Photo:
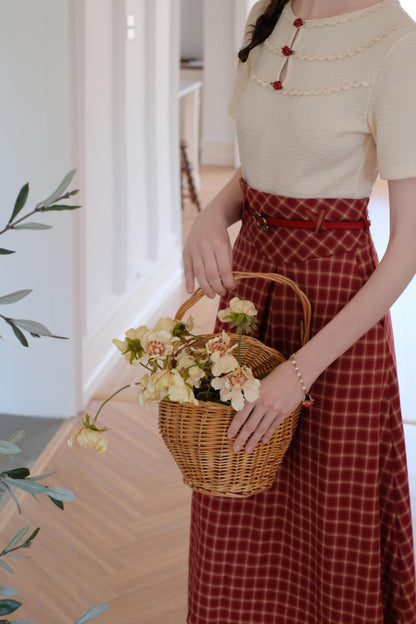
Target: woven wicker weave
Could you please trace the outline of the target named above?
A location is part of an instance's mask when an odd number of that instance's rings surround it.
[[[159,407],[159,428],[163,439],[181,471],[186,484],[197,491],[213,495],[240,498],[259,493],[271,487],[281,462],[294,434],[301,410],[301,405],[278,427],[271,441],[266,444],[259,443],[252,453],[246,453],[243,449],[237,453],[232,449],[233,441],[228,439],[227,432],[235,413],[232,407],[217,403],[200,401],[198,407],[188,403],[181,404],[163,400]],[[251,367],[255,377],[263,378],[286,359],[279,352],[248,336],[242,336],[241,362]],[[234,273],[235,279],[242,279],[259,277],[271,280],[291,287],[299,297],[303,308],[304,318],[301,343],[305,344],[309,338],[311,313],[309,300],[293,281],[276,274],[254,273]],[[182,320],[184,313],[204,295],[199,288],[180,308],[175,316]],[[233,343],[239,339],[235,334],[229,334]],[[205,340],[212,338],[215,334],[201,336]]]

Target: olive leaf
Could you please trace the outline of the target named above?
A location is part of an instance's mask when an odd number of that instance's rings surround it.
[[[13,211],[9,221],[9,225],[14,219],[18,215],[25,205],[28,197],[29,189],[29,185],[27,182],[21,189],[17,197]]]
[[[52,229],[53,226],[51,226],[46,224],[34,222],[31,222],[27,223],[14,226],[13,227],[14,230],[22,230],[26,229],[33,230],[41,230]]]
[[[4,550],[8,550],[14,546],[22,539],[29,529],[29,525],[26,525],[17,530],[16,532],[12,537]]]
[[[0,600],[0,615],[7,615],[13,612],[18,609],[21,605],[22,603],[12,600],[4,599],[6,600]]]
[[[73,178],[77,170],[73,169],[65,175],[63,179],[54,192],[48,197],[44,200],[40,202],[36,205],[36,210],[41,210],[50,206],[61,197],[62,193],[66,190]]]
[[[0,255],[4,255],[11,254],[15,253],[15,251],[9,250],[4,248],[0,248]]]
[[[54,338],[59,339],[63,339],[67,340],[68,338],[52,334],[44,325],[36,321],[32,321],[27,319],[9,319],[13,324],[19,327],[24,330],[28,331],[31,335],[37,337],[41,336],[45,336]]]
[[[0,440],[0,454],[4,454],[8,455],[15,454],[21,452],[21,449],[14,444],[14,443],[10,441]]]
[[[14,571],[8,563],[2,560],[1,556],[0,559],[0,567],[1,567],[10,573],[14,574]]]
[[[29,346],[28,342],[26,338],[20,329],[9,319],[4,319],[11,327],[15,335],[23,346],[27,347]]]
[[[111,603],[100,603],[86,610],[82,615],[76,622],[75,624],[85,624],[98,617],[104,613],[109,607]]]
[[[16,595],[18,592],[15,588],[5,585],[0,585],[0,595],[8,597]]]
[[[7,305],[21,300],[27,296],[32,292],[32,290],[27,289],[23,290],[16,291],[7,295],[0,297],[0,305]]]

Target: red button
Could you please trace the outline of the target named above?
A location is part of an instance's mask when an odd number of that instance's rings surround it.
[[[293,52],[293,51],[290,47],[286,46],[282,48],[282,52],[285,56],[289,57]]]
[[[301,27],[303,24],[303,22],[302,18],[297,18],[293,23],[293,25],[297,28]]]
[[[282,82],[279,80],[272,83],[271,83],[274,89],[277,90],[281,90],[282,88]]]

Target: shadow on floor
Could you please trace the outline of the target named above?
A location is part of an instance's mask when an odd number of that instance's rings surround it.
[[[21,449],[21,453],[8,457],[0,456],[0,472],[10,469],[20,467],[26,467],[31,468],[46,446],[64,421],[63,419],[53,418],[43,418],[0,415],[0,440],[8,440],[16,431],[25,431],[25,436],[16,445]],[[8,497],[0,492],[0,510]]]

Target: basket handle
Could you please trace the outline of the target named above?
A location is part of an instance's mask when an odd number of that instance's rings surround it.
[[[262,278],[266,279],[289,286],[299,298],[301,302],[303,311],[304,319],[301,329],[301,341],[302,347],[309,340],[311,320],[311,305],[309,300],[303,291],[299,288],[295,282],[288,278],[279,274],[271,273],[260,273],[238,272],[234,272],[233,275],[236,280],[255,278]],[[199,287],[179,308],[175,316],[176,319],[181,320],[186,312],[205,295]]]

